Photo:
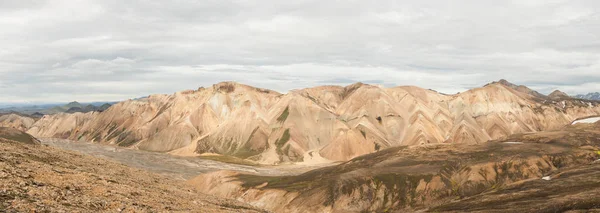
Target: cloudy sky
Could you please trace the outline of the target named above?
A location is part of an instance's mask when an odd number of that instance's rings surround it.
[[[414,85],[447,93],[455,93],[503,78],[515,83],[527,85],[544,93],[559,89],[571,94],[600,91],[600,1],[546,0],[401,1],[397,0],[355,1],[296,0],[292,1],[268,0],[261,1],[189,0],[164,1],[160,0],[2,0],[0,6],[0,102],[40,102],[121,100],[157,93],[167,93],[206,86],[223,81],[234,81],[284,92],[293,89],[326,84],[346,85],[358,81],[386,86]]]

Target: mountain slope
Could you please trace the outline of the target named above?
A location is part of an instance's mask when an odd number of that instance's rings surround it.
[[[8,127],[17,129],[22,131],[26,131],[32,127],[35,122],[36,122],[34,118],[23,115],[21,115],[12,113],[10,114],[0,114],[0,127]]]
[[[262,176],[226,171],[203,174],[187,182],[203,192],[224,197],[232,197],[256,206],[278,212],[411,212],[430,209],[434,212],[450,211],[463,212],[478,211],[487,212],[497,207],[512,212],[537,212],[541,206],[549,212],[557,212],[598,207],[598,192],[600,181],[597,177],[600,147],[600,123],[592,124],[579,124],[554,131],[512,135],[507,139],[475,145],[459,144],[438,144],[394,147],[375,153],[358,157],[338,165],[323,168],[292,176]],[[553,181],[547,182],[540,179],[545,176],[551,176]]]
[[[18,142],[20,143],[34,145],[39,145],[40,141],[32,136],[24,132],[14,128],[4,127],[0,127],[0,139],[1,139]]]
[[[0,128],[0,196],[0,209],[4,212],[155,212],[265,212],[233,200],[221,199],[200,193],[174,180],[165,177],[129,167],[102,159],[82,155],[45,146],[29,144],[32,138],[25,133],[20,132],[21,137],[15,138],[13,128],[9,133]]]
[[[96,142],[181,155],[198,155],[208,153],[227,155],[268,164],[286,162],[320,162],[324,160],[343,161],[362,155],[397,146],[445,143],[458,143],[475,144],[521,132],[548,130],[560,128],[578,118],[600,115],[600,106],[598,102],[573,99],[560,96],[552,98],[540,94],[524,86],[517,86],[506,81],[499,81],[455,95],[445,95],[429,90],[410,86],[387,88],[359,83],[345,87],[325,86],[291,91],[285,94],[231,82],[223,82],[207,88],[179,92],[171,95],[154,95],[144,98],[117,103],[105,111],[44,116],[27,131],[36,137],[54,137]]]
[[[600,177],[600,161],[589,165],[587,165],[559,170],[552,180],[548,181],[539,179],[530,180],[509,185],[499,190],[487,193],[444,205],[430,210],[430,212],[496,212],[500,213],[513,212],[600,212]]]

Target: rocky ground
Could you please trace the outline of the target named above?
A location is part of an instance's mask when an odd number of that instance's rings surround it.
[[[154,153],[90,144],[54,141],[42,143],[29,135],[14,129],[0,128],[0,212],[261,212],[265,209],[277,212],[546,212],[600,212],[600,122],[592,124],[569,125],[559,130],[518,134],[479,145],[457,144],[438,144],[396,147],[356,158],[340,164],[303,172],[308,167],[265,167],[229,164],[194,158],[173,157],[163,153]],[[220,171],[203,174],[184,183],[180,179],[187,179],[193,174],[213,171],[218,168],[230,168],[236,171]],[[65,147],[80,152],[65,151]],[[247,202],[243,203],[225,198]]]
[[[551,179],[547,180],[538,179],[520,182],[508,185],[501,189],[455,202],[450,203],[430,210],[432,212],[500,212],[504,213],[517,212],[600,212],[600,160],[591,164],[557,171],[554,174],[550,175]]]
[[[433,212],[522,212],[600,212],[600,158],[600,122],[593,124],[581,124],[568,126],[560,130],[512,135],[504,140],[511,141],[521,141],[525,143],[534,143],[552,145],[569,145],[596,152],[596,160],[586,164],[570,166],[565,162],[556,162],[560,167],[545,174],[550,180],[545,180],[538,178],[521,181],[507,185],[496,190],[445,204],[429,210]]]
[[[479,145],[447,144],[391,148],[372,154],[362,156],[338,165],[315,170],[299,175],[270,177],[224,171],[200,175],[188,182],[203,192],[238,199],[256,206],[278,212],[408,212],[421,211],[444,212],[490,211],[497,208],[507,212],[560,212],[568,210],[596,210],[600,204],[597,194],[600,187],[600,177],[597,163],[600,156],[600,123],[592,124],[579,124],[555,131],[521,134]],[[540,179],[549,175],[554,180],[546,181]]]
[[[236,201],[213,197],[200,193],[176,180],[102,159],[61,150],[43,145],[29,144],[24,141],[18,142],[22,137],[0,137],[0,212],[263,212],[263,211]]]

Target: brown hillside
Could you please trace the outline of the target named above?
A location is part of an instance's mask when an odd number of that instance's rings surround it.
[[[555,131],[515,135],[506,140],[494,141],[477,145],[455,144],[439,144],[391,148],[375,153],[358,157],[342,164],[315,170],[300,175],[276,177],[251,175],[225,171],[203,174],[189,181],[201,191],[216,195],[236,198],[258,207],[280,212],[411,212],[429,209],[433,212],[449,211],[464,212],[476,211],[487,212],[495,208],[501,212],[537,212],[542,208],[546,212],[558,212],[581,209],[598,208],[598,193],[600,188],[597,169],[600,156],[600,123],[594,124],[580,124]],[[548,182],[540,179],[545,176],[551,176],[552,180]]]
[[[197,155],[205,153],[215,153],[264,163],[342,161],[358,156],[397,146],[449,143],[475,144],[508,136],[517,133],[558,129],[578,118],[600,115],[600,105],[596,102],[571,99],[552,100],[523,86],[517,86],[506,81],[499,81],[455,95],[445,95],[429,90],[409,86],[388,88],[358,83],[346,87],[326,86],[297,90],[284,94],[231,82],[223,82],[208,88],[179,92],[172,95],[152,95],[146,98],[121,102],[102,112],[59,114],[42,117],[27,132],[37,137],[52,137],[111,144],[151,151],[166,152],[179,155]]]
[[[0,134],[0,212],[7,212],[263,212],[263,211],[235,201],[217,198],[200,193],[174,180],[165,177],[129,167],[98,158],[77,154],[45,146],[34,146],[23,143],[16,139],[7,140],[6,131],[2,130]]]

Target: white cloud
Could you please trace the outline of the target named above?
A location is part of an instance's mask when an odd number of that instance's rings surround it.
[[[156,93],[167,93],[209,85],[220,81],[231,80],[281,91],[324,84],[348,84],[355,80],[391,86],[409,84],[451,93],[482,85],[501,78],[527,85],[546,93],[557,88],[572,94],[597,91],[600,78],[600,1],[532,1],[515,1],[469,0],[448,2],[444,1],[348,1],[344,2],[307,0],[301,1],[192,1],[182,0],[175,3],[162,1],[68,0],[50,1],[4,1],[0,3],[0,71],[0,102],[29,101],[114,100]]]

